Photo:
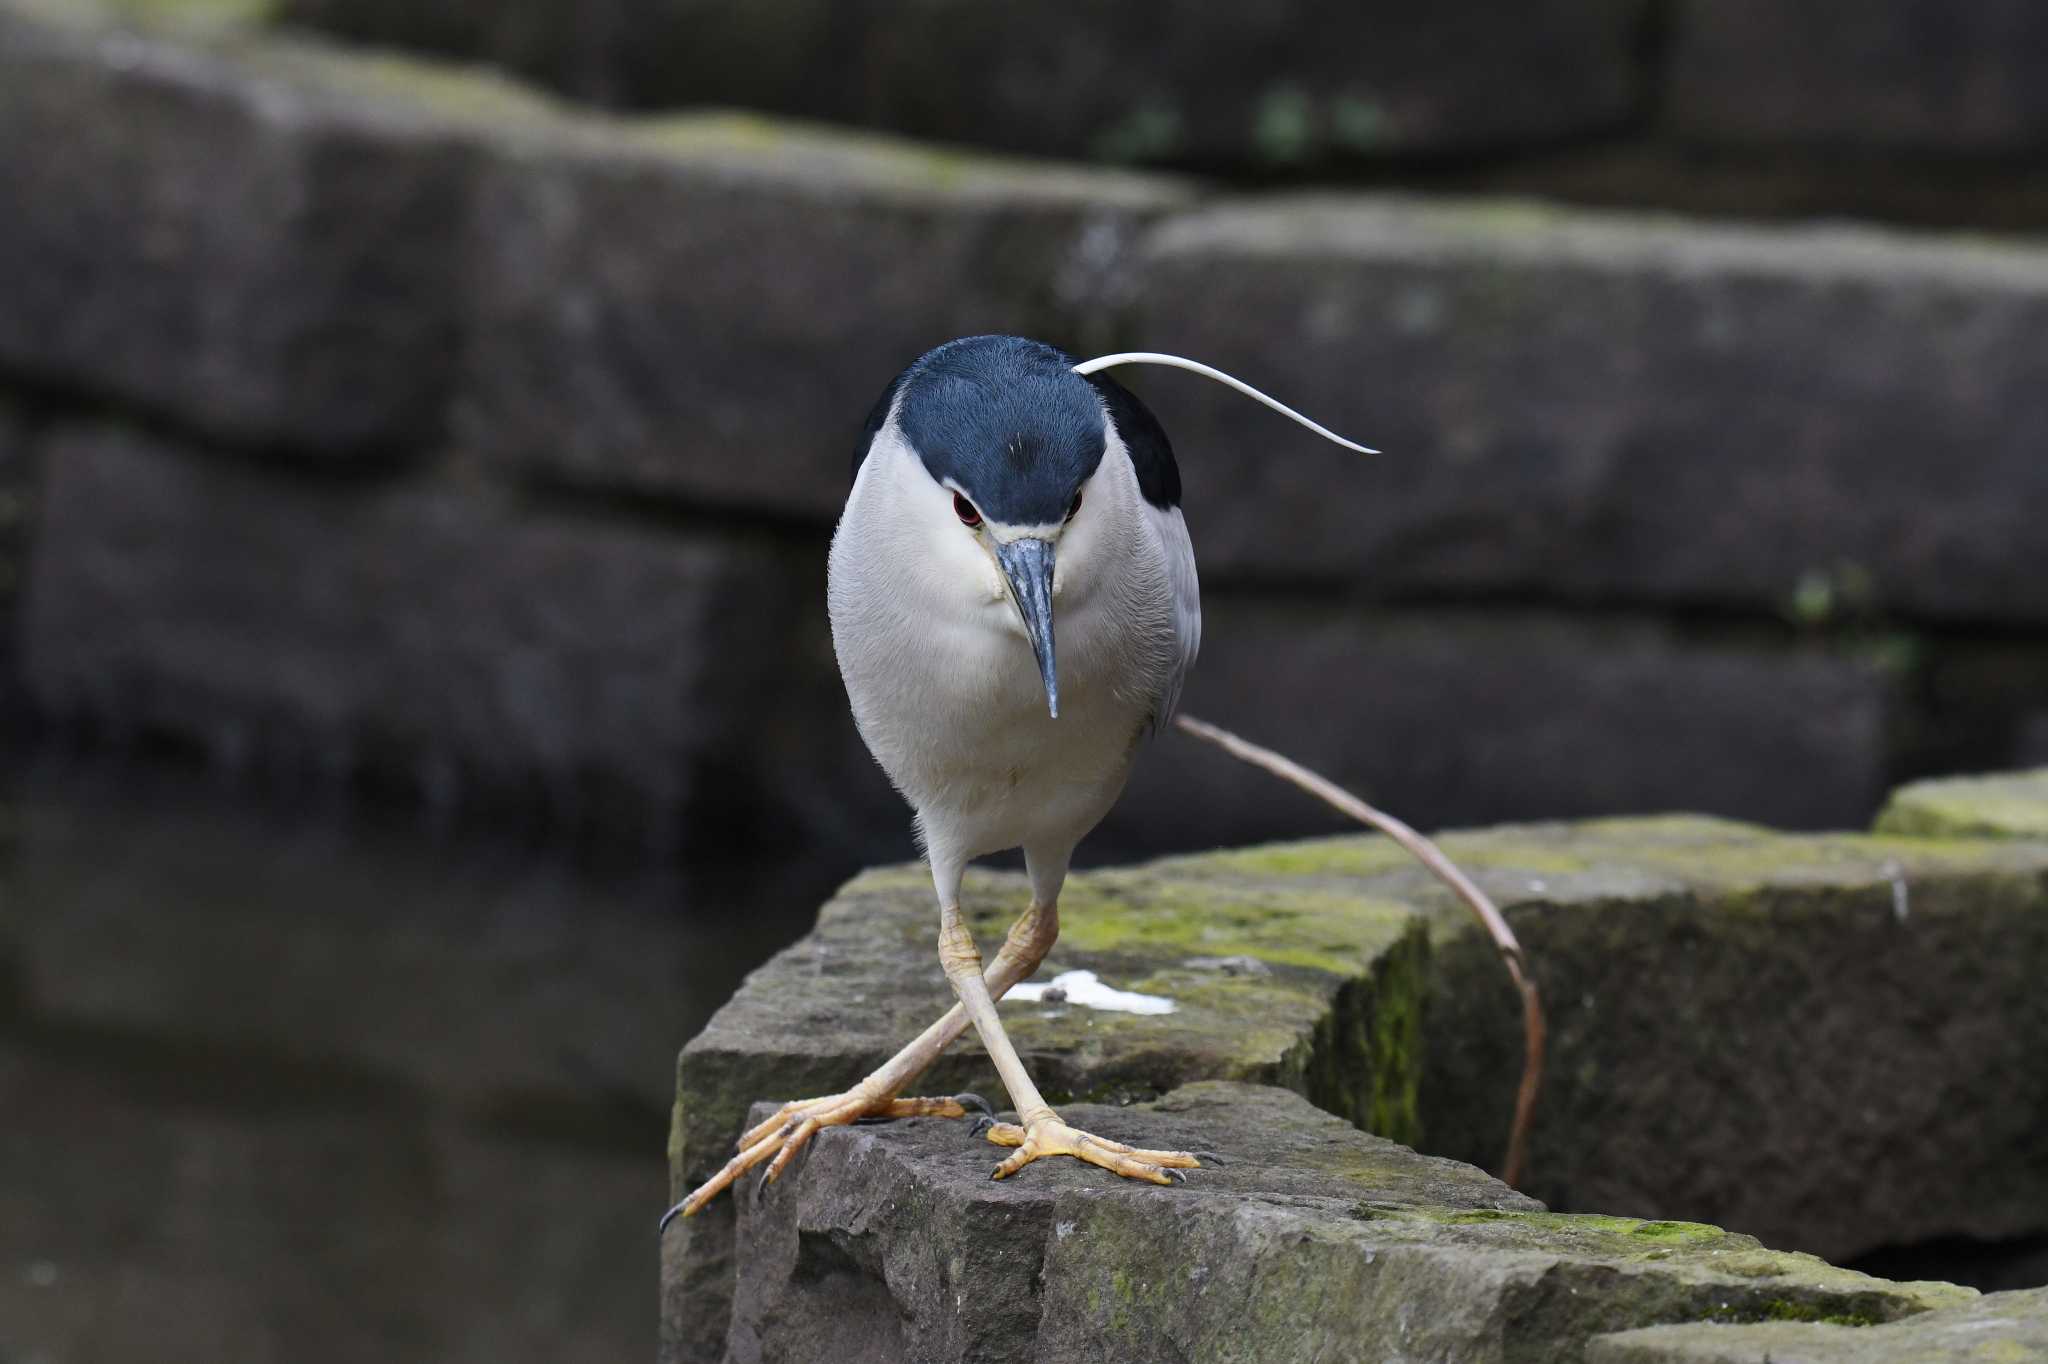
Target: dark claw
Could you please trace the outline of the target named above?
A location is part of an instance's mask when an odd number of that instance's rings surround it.
[[[1221,1156],[1211,1151],[1196,1150],[1188,1153],[1205,1163],[1221,1167],[1228,1164]]]
[[[970,1136],[977,1139],[984,1137],[986,1133],[996,1125],[997,1121],[992,1114],[985,1114],[974,1119],[970,1129]]]
[[[953,1095],[953,1101],[968,1109],[977,1111],[993,1121],[994,1111],[988,1102],[979,1095],[969,1092]]]
[[[772,1181],[770,1169],[764,1169],[755,1186],[755,1196],[757,1201],[762,1197]]]
[[[682,1211],[687,1200],[680,1202],[669,1209],[663,1214],[658,1223],[657,1236],[658,1240],[665,1235],[666,1229],[678,1216]]]
[[[1186,1184],[1188,1178],[1185,1170],[1178,1167],[1165,1167],[1167,1174],[1181,1184]]]

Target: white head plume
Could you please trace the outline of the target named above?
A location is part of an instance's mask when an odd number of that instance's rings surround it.
[[[1271,408],[1334,443],[1359,453],[1376,454],[1381,452],[1343,438],[1300,413],[1235,377],[1205,364],[1169,354],[1148,352],[1125,352],[1094,358],[1073,366],[1074,372],[1086,376],[1118,365],[1133,364],[1151,364],[1188,370],[1223,384]]]

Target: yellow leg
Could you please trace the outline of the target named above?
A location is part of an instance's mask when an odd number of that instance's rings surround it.
[[[739,1137],[740,1152],[707,1181],[662,1217],[663,1228],[678,1215],[692,1216],[748,1170],[765,1161],[770,1162],[763,1180],[773,1181],[820,1128],[851,1123],[866,1118],[890,1118],[927,1115],[962,1117],[968,1111],[958,1098],[898,1098],[901,1089],[917,1078],[966,1027],[970,1018],[964,1005],[957,1004],[881,1067],[845,1093],[786,1104],[777,1113]],[[1013,926],[983,981],[977,969],[976,983],[996,998],[1036,971],[1058,936],[1057,902],[1034,903]]]
[[[1088,1134],[1065,1124],[1043,1099],[1029,1077],[1000,1023],[980,969],[979,954],[954,904],[941,903],[940,959],[999,1074],[1022,1124],[998,1124],[988,1134],[991,1141],[1019,1149],[996,1168],[992,1177],[1002,1179],[1045,1155],[1070,1155],[1124,1176],[1161,1184],[1172,1182],[1168,1171],[1198,1167],[1200,1163],[1191,1153],[1137,1149]]]

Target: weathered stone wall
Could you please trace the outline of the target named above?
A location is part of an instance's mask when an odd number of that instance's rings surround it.
[[[1188,707],[1290,749],[1426,824],[1679,806],[1806,827],[1862,821],[1896,775],[2044,757],[2048,618],[2039,536],[2048,423],[2048,253],[2027,246],[1834,228],[1753,229],[1382,195],[1237,198],[1195,181],[988,158],[719,114],[620,119],[572,109],[488,75],[268,36],[240,21],[139,29],[74,0],[8,0],[0,20],[0,180],[18,188],[1,220],[0,529],[0,683],[45,719],[118,738],[167,736],[234,766],[399,778],[435,799],[475,790],[644,831],[798,828],[850,859],[905,851],[904,818],[844,720],[822,622],[821,560],[860,418],[895,369],[935,340],[984,328],[1033,332],[1080,349],[1165,346],[1225,364],[1391,452],[1372,461],[1341,454],[1184,375],[1136,376],[1181,448],[1210,622]],[[1171,740],[1152,753],[1097,851],[1183,847],[1331,827],[1307,802],[1259,793],[1222,759]],[[1562,42],[1593,60],[1628,6],[1530,10],[1529,52]]]

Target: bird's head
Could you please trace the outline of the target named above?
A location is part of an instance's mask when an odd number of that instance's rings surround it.
[[[1013,337],[983,336],[954,341],[928,352],[900,376],[878,406],[872,428],[888,422],[928,477],[912,480],[914,505],[905,511],[922,526],[921,551],[965,593],[974,594],[993,620],[1024,635],[1035,657],[1051,716],[1059,714],[1059,680],[1055,650],[1054,601],[1073,582],[1086,576],[1115,544],[1089,512],[1112,435],[1099,383],[1074,372],[1074,359],[1045,344]]]
[[[1138,398],[1100,371],[1121,364],[1155,364],[1190,370],[1234,388],[1347,448],[1371,454],[1225,373],[1179,357],[1147,352],[1121,353],[1080,362],[1044,342],[988,334],[951,341],[924,354],[895,379],[872,410],[856,462],[857,480],[872,448],[887,443],[897,475],[895,512],[913,538],[899,549],[942,586],[975,599],[975,609],[1030,641],[1052,717],[1059,714],[1059,679],[1055,655],[1054,601],[1064,595],[1072,602],[1142,554],[1141,506],[1172,514],[1182,497],[1178,469],[1164,431]]]

